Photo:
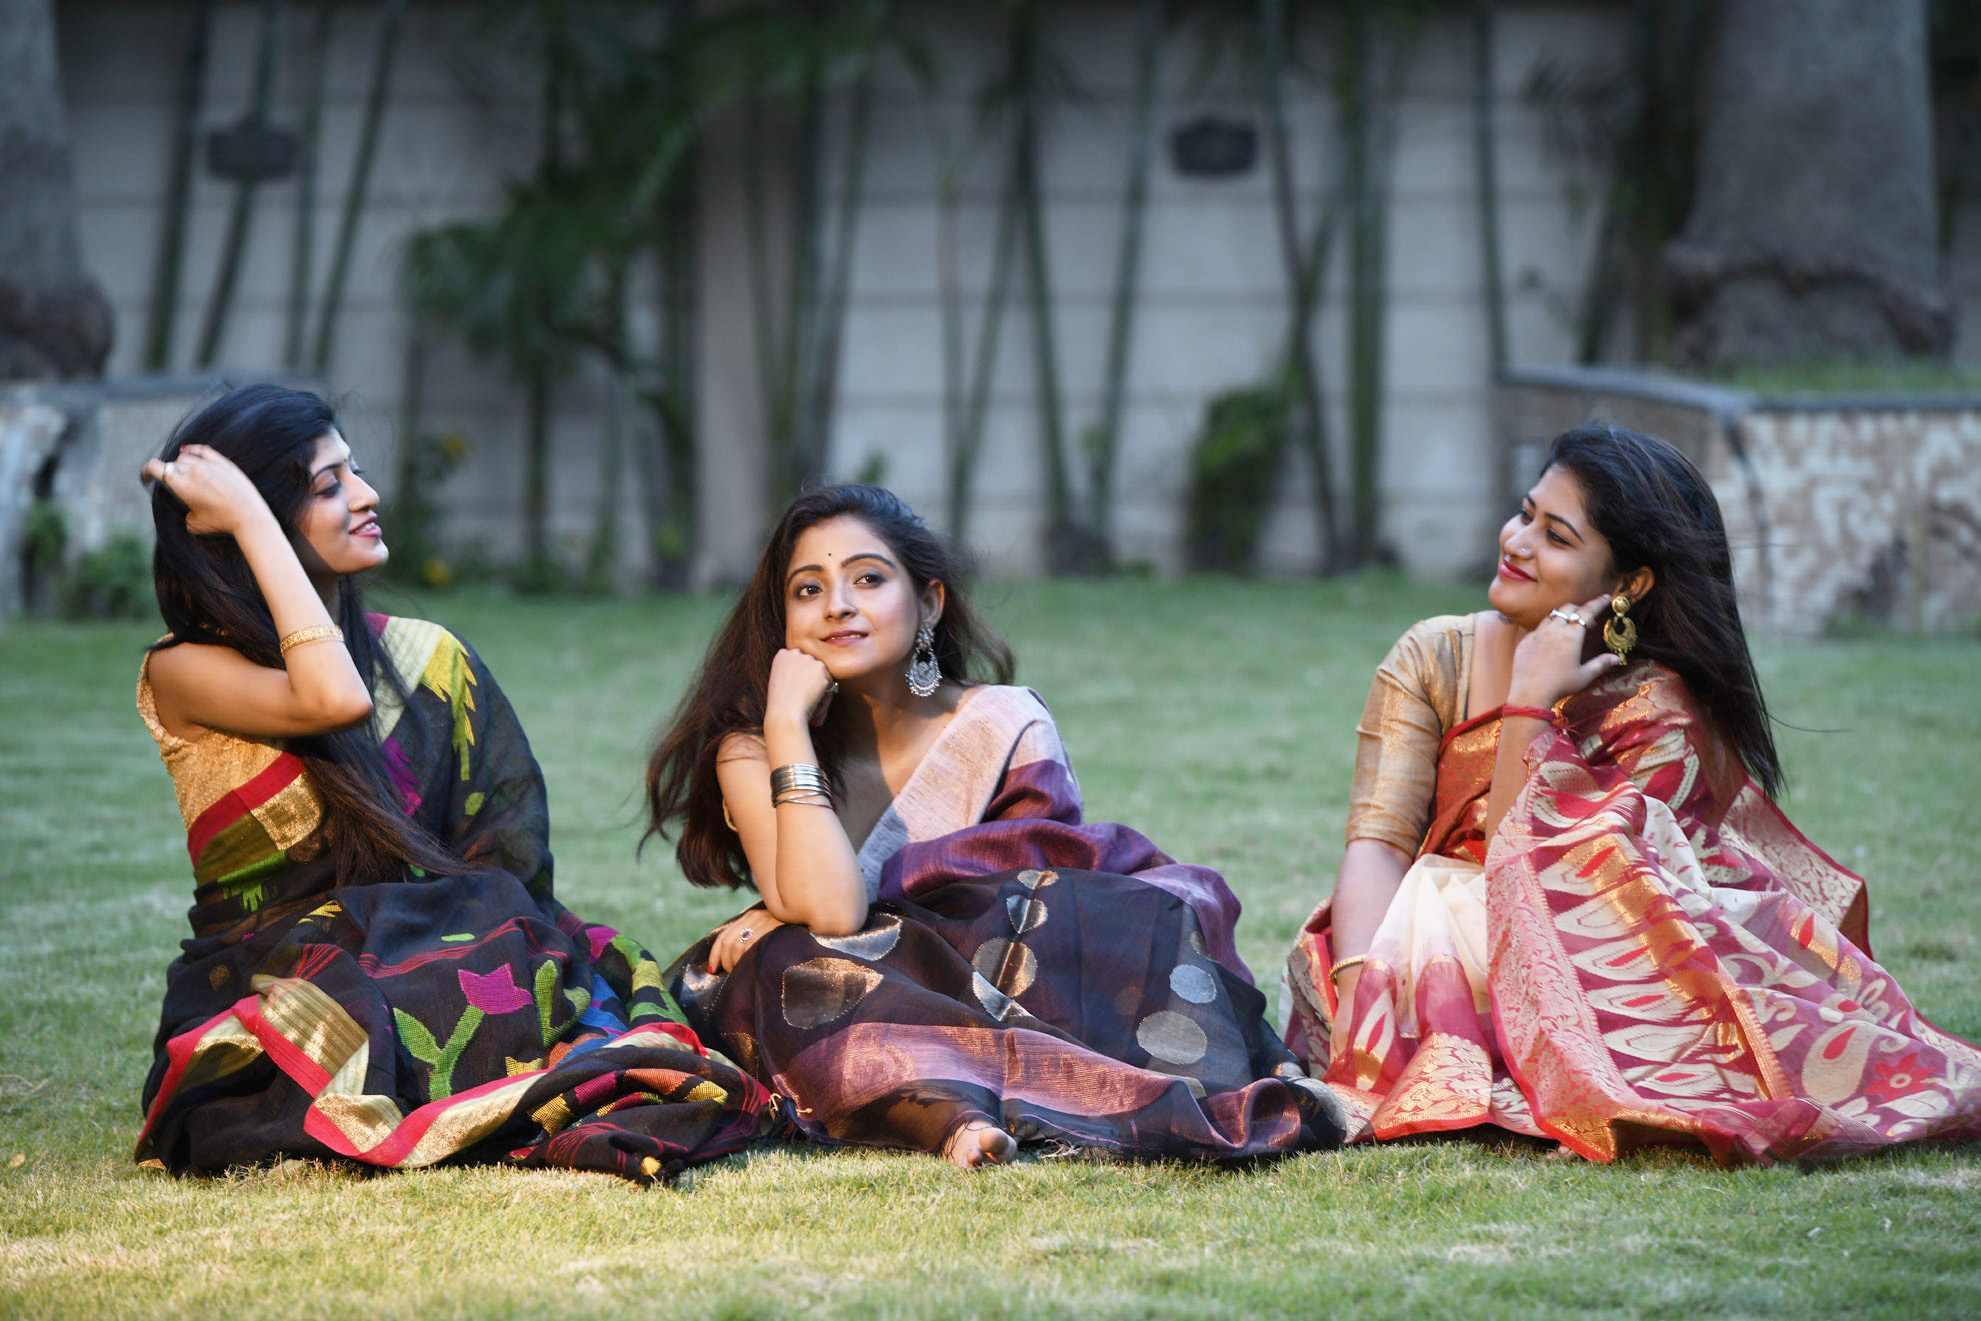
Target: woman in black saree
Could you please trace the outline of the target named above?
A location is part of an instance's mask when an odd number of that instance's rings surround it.
[[[1240,1161],[1339,1144],[1340,1112],[1330,1093],[1306,1077],[1263,1018],[1264,1003],[1232,944],[1239,903],[1215,872],[1177,863],[1126,826],[1083,823],[1079,788],[1049,712],[1032,691],[1010,686],[1010,650],[975,616],[944,545],[894,495],[874,486],[844,485],[813,492],[791,505],[654,754],[648,777],[652,832],[678,832],[677,858],[694,884],[756,887],[761,902],[690,949],[667,974],[690,1025],[791,1101],[796,1126],[815,1140],[941,1152],[963,1168],[1010,1159],[1021,1141],[1126,1157]]]
[[[594,1169],[647,1181],[737,1147],[777,1124],[774,1097],[698,1043],[663,990],[658,963],[630,937],[576,918],[554,899],[544,783],[513,711],[480,658],[437,624],[365,613],[354,576],[386,561],[371,490],[321,398],[271,385],[234,390],[186,420],[144,474],[153,483],[158,601],[170,632],[145,657],[137,703],[174,779],[197,885],[182,957],[170,967],[137,1158],[176,1171],[214,1171],[282,1156],[337,1157],[389,1169],[465,1159]]]

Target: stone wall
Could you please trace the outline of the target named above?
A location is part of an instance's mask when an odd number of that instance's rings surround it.
[[[1981,618],[1981,396],[1772,397],[1628,371],[1565,368],[1509,371],[1497,391],[1496,411],[1503,468],[1511,492],[1532,481],[1554,433],[1590,420],[1607,420],[1668,439],[1695,461],[1712,484],[1725,519],[1745,618],[1755,629],[1787,635],[1812,636],[1851,618],[1871,618],[1922,632],[1968,628]]]

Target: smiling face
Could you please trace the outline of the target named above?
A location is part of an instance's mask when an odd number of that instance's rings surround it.
[[[888,544],[860,519],[841,515],[812,526],[797,538],[784,584],[785,644],[820,659],[837,682],[846,683],[877,679],[900,682],[922,621],[932,624],[940,617],[945,589],[939,581],[920,592]]]
[[[379,496],[353,462],[349,446],[334,429],[318,439],[310,465],[310,491],[296,517],[292,540],[302,565],[313,580],[321,581],[378,568],[387,562],[388,554],[375,514]]]
[[[1578,605],[1617,589],[1619,582],[1608,541],[1596,530],[1587,515],[1581,484],[1561,467],[1549,467],[1523,499],[1521,508],[1500,530],[1501,557],[1487,597],[1491,605],[1521,629],[1533,629],[1556,607]]]

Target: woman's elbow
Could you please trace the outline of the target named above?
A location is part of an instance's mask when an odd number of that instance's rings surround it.
[[[859,931],[865,926],[868,915],[868,905],[863,896],[855,901],[824,904],[807,916],[804,924],[814,935],[826,937],[848,936]]]
[[[319,725],[324,732],[337,732],[364,724],[371,718],[375,705],[369,693],[360,688],[353,692],[341,692],[324,695],[309,705],[308,717],[311,723]]]

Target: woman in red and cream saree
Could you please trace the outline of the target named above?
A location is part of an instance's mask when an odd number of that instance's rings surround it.
[[[1981,1052],[1928,1024],[1868,950],[1864,883],[1803,838],[1768,797],[1688,682],[1665,663],[1589,664],[1585,685],[1540,712],[1480,699],[1478,636],[1511,616],[1440,617],[1412,627],[1380,667],[1365,716],[1348,834],[1415,853],[1365,949],[1344,954],[1335,937],[1335,901],[1323,903],[1303,929],[1289,962],[1290,1043],[1361,1121],[1360,1140],[1493,1124],[1605,1161],[1641,1145],[1696,1145],[1722,1161],[1838,1157],[1917,1139],[1981,1137]],[[1547,584],[1547,571],[1521,555],[1526,525],[1501,544],[1521,578],[1494,596],[1517,608],[1522,588]],[[1584,612],[1568,607],[1538,621],[1537,634],[1574,638]],[[1494,828],[1495,770],[1512,765],[1512,791]]]

